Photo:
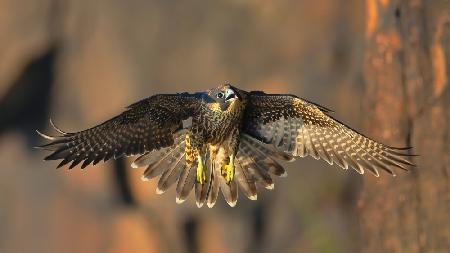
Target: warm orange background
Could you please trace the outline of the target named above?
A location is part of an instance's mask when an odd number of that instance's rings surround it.
[[[92,126],[118,114],[127,105],[152,94],[204,90],[228,81],[242,89],[299,95],[334,109],[336,117],[361,130],[362,65],[365,33],[365,7],[363,1],[352,0],[208,1],[100,1],[0,0],[0,99],[4,98],[29,63],[48,51],[53,44],[59,47],[53,72],[55,80],[51,93],[50,116],[63,130],[75,131]],[[229,208],[222,198],[213,209],[197,209],[192,198],[180,206],[175,203],[174,189],[161,196],[155,194],[155,182],[141,182],[139,177],[143,170],[127,168],[131,184],[131,190],[138,203],[134,206],[126,206],[120,201],[111,162],[80,170],[55,169],[57,162],[42,162],[45,153],[31,148],[35,144],[24,138],[35,130],[27,127],[21,130],[11,127],[0,134],[0,252],[193,252],[188,240],[193,237],[200,252],[357,252],[359,233],[354,204],[362,178],[350,171],[346,172],[309,157],[286,165],[290,177],[276,180],[274,191],[261,190],[256,203],[240,197],[236,208]],[[262,216],[261,227],[254,227],[256,214]]]

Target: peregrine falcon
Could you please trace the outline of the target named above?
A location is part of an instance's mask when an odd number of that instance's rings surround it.
[[[146,167],[141,179],[146,181],[159,176],[156,192],[161,195],[172,185],[176,183],[176,202],[180,203],[186,200],[190,192],[194,189],[197,207],[201,207],[206,203],[209,208],[215,205],[220,190],[229,206],[235,206],[238,196],[238,187],[248,199],[256,200],[258,187],[274,189],[273,176],[283,177],[287,175],[285,170],[278,161],[292,161],[299,157],[311,156],[317,159],[323,159],[331,165],[335,163],[344,169],[352,168],[362,175],[366,169],[378,178],[380,169],[395,176],[394,167],[405,170],[414,165],[405,157],[410,156],[408,148],[395,148],[376,142],[330,116],[331,110],[310,101],[288,94],[267,94],[261,91],[243,91],[229,84],[225,84],[204,92],[154,95],[131,105],[121,114],[101,124],[83,131],[70,133],[63,131],[50,122],[59,135],[53,136],[38,133],[50,142],[38,147],[52,152],[43,160],[61,160],[57,168],[70,163],[69,170],[81,163],[81,168],[103,161],[124,156],[138,156],[131,165],[133,168]]]

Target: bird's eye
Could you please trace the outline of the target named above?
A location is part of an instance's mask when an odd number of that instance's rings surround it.
[[[224,94],[222,93],[218,93],[217,96],[217,98],[221,98],[220,99],[224,97]]]

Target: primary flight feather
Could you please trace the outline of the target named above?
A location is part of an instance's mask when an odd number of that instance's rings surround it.
[[[197,206],[201,207],[206,203],[210,208],[215,204],[220,190],[229,206],[234,206],[238,199],[238,187],[246,197],[253,200],[257,199],[257,187],[273,189],[273,176],[287,176],[286,171],[277,160],[291,161],[298,157],[310,156],[336,164],[345,169],[352,168],[362,175],[366,169],[378,177],[381,169],[395,176],[394,168],[406,170],[414,164],[404,157],[410,156],[406,148],[396,148],[381,144],[359,133],[329,116],[330,110],[316,104],[292,95],[269,94],[259,91],[247,92],[227,84],[204,92],[155,95],[131,105],[121,114],[95,127],[75,133],[64,132],[51,123],[59,135],[54,137],[37,132],[50,142],[39,147],[53,152],[44,160],[61,160],[59,167],[69,164],[70,169],[81,163],[81,168],[124,155],[130,156],[139,155],[131,167],[146,167],[141,179],[147,180],[160,176],[157,189],[158,194],[165,192],[170,186],[176,183],[177,203],[183,202],[194,188]]]

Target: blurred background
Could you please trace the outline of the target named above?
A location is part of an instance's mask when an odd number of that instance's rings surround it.
[[[284,0],[154,1],[0,0],[0,252],[267,252],[362,252],[369,244],[362,208],[371,192],[361,198],[360,192],[365,190],[364,181],[388,180],[388,184],[397,184],[385,175],[380,179],[329,166],[325,162],[307,158],[286,165],[290,177],[276,180],[274,191],[260,190],[258,201],[250,201],[241,196],[235,208],[230,208],[222,198],[213,209],[198,209],[192,196],[183,205],[176,205],[174,188],[163,195],[155,195],[156,181],[144,182],[139,180],[142,170],[129,168],[130,160],[112,161],[82,170],[54,169],[58,163],[41,161],[45,153],[32,147],[43,142],[34,132],[38,128],[51,134],[48,122],[50,116],[63,131],[77,131],[95,125],[120,113],[126,105],[156,93],[195,92],[229,82],[245,90],[262,90],[273,93],[293,93],[335,110],[335,117],[393,146],[416,145],[407,141],[412,132],[396,130],[396,121],[389,121],[389,134],[373,128],[374,121],[365,121],[367,114],[376,115],[376,102],[369,97],[377,86],[371,75],[373,69],[389,59],[384,57],[380,63],[367,58],[376,43],[391,49],[391,38],[372,36],[392,24],[391,20],[400,15],[397,10],[408,6],[386,0]],[[439,206],[444,215],[449,208],[448,146],[442,145],[440,151],[445,155],[440,171],[448,177],[439,191],[444,201]],[[444,78],[437,95],[446,94],[449,47],[443,49],[443,73],[433,73]],[[440,234],[435,253],[447,246],[449,231]],[[426,252],[406,249],[388,242],[388,252]],[[450,20],[442,22],[444,38],[448,43]],[[437,221],[444,226],[437,231],[446,231],[449,217]],[[444,121],[443,137],[448,138],[448,127]],[[404,244],[422,237],[407,238]],[[375,206],[384,209],[382,200]],[[416,173],[404,177],[417,178]],[[386,22],[380,20],[385,16],[389,16]]]

